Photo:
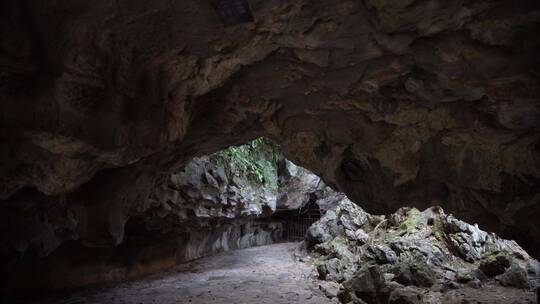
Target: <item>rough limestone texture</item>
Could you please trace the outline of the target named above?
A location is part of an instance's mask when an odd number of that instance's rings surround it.
[[[250,170],[242,165],[241,156],[221,152],[207,156],[197,157],[192,160],[181,170],[173,174],[162,184],[158,185],[146,200],[145,211],[130,218],[122,235],[116,236],[123,239],[119,246],[110,248],[84,248],[84,241],[64,242],[70,238],[77,239],[76,223],[66,221],[64,225],[57,227],[48,222],[46,217],[39,218],[32,213],[33,208],[39,208],[35,202],[28,202],[28,210],[21,210],[21,218],[3,223],[8,228],[22,229],[17,233],[13,230],[1,231],[15,234],[2,239],[19,241],[3,244],[4,252],[12,253],[12,263],[7,268],[8,274],[2,273],[3,289],[16,293],[48,291],[128,280],[173,267],[177,264],[228,250],[271,244],[281,240],[283,231],[282,223],[271,218],[275,210],[278,193],[277,182],[277,160],[272,152],[275,144],[259,139],[260,146],[254,147],[254,143],[236,148],[251,152],[255,161],[268,165],[267,182],[255,179]],[[61,229],[66,239],[55,238],[54,229]],[[283,180],[283,185],[287,187],[287,180]],[[11,226],[14,221],[20,226]]]
[[[315,204],[322,210],[326,210],[330,208],[337,202],[346,196],[343,193],[337,192],[329,187],[316,175],[312,172],[302,167],[296,165],[292,162],[286,159],[282,159],[278,164],[278,186],[277,210],[295,210],[300,209],[311,203]]]
[[[223,157],[217,154],[208,156],[198,157],[189,162],[183,170],[170,176],[168,182],[158,187],[148,200],[150,206],[141,217],[144,221],[148,230],[158,230],[165,233],[176,229],[173,225],[184,225],[188,229],[196,230],[200,227],[206,226],[211,227],[220,222],[229,222],[234,220],[265,217],[267,218],[275,212],[278,189],[270,185],[248,179],[248,173],[236,167],[238,165],[229,157]],[[273,170],[272,180],[277,180],[277,170]],[[190,225],[184,224],[190,221]],[[276,164],[272,164],[275,169]]]
[[[334,292],[328,296],[339,299],[340,303],[352,303],[385,304],[390,303],[421,304],[505,303],[534,304],[536,300],[535,290],[540,284],[540,262],[532,258],[514,241],[505,240],[479,229],[477,225],[471,225],[459,220],[435,206],[422,212],[414,208],[403,208],[388,216],[371,215],[345,198],[326,212],[323,217],[309,228],[306,240],[306,244],[317,270],[316,276],[324,281],[321,286],[328,286],[329,282],[334,285]]]
[[[127,0],[20,1],[6,0],[0,2],[0,202],[3,227],[41,240],[35,247],[40,256],[49,254],[60,240],[79,239],[86,247],[109,247],[122,243],[128,221],[152,206],[146,201],[155,188],[195,156],[205,155],[265,135],[281,144],[288,158],[320,175],[328,185],[343,192],[370,212],[383,215],[408,204],[423,209],[435,204],[483,228],[516,240],[536,256],[540,256],[540,140],[540,34],[540,2],[533,0],[447,0],[277,1],[249,0],[255,21],[225,28],[209,1]],[[29,243],[9,239],[4,241],[25,250]],[[11,253],[2,253],[2,261],[11,261]]]
[[[319,187],[322,183],[321,178],[309,171],[301,167],[297,166],[293,163],[285,159],[284,161],[280,163],[279,170],[279,195],[277,203],[277,207],[280,209],[299,209],[310,201],[311,197],[310,197]]]

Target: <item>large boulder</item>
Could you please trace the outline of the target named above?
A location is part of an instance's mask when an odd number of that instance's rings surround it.
[[[431,287],[437,283],[437,271],[433,269],[433,267],[421,259],[418,260],[405,262],[398,264],[394,271],[395,278],[394,276],[395,281],[403,285],[407,286],[412,285],[420,287]]]
[[[497,279],[501,285],[505,286],[518,288],[523,289],[527,289],[527,290],[531,287],[529,281],[526,270],[520,267],[516,264],[513,264],[502,274],[497,277]]]
[[[322,183],[321,178],[309,171],[301,167],[297,166],[289,160],[285,159],[279,163],[279,182],[280,186],[277,201],[277,208],[289,210],[292,209],[299,209],[304,206],[310,201],[311,197],[319,187],[319,184]]]
[[[385,279],[381,270],[378,266],[369,266],[367,267],[363,267],[356,272],[348,281],[343,284],[345,288],[352,291],[360,299],[371,304],[382,304],[387,302],[389,291],[385,283]]]

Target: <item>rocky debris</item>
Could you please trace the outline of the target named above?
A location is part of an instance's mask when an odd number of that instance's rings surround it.
[[[339,292],[340,288],[340,284],[337,283],[332,281],[324,281],[320,283],[319,284],[319,289],[329,298],[336,298]]]
[[[343,285],[346,290],[353,290],[355,295],[368,303],[379,303],[386,302],[385,298],[388,292],[384,277],[379,267],[375,266],[366,266],[368,267],[363,267],[353,274],[351,278],[346,281]]]
[[[411,285],[421,287],[432,287],[436,283],[437,279],[437,274],[432,271],[431,266],[424,261],[405,260],[402,265],[398,265],[393,274],[395,275],[394,280],[399,283],[406,286],[410,286]],[[456,279],[460,282],[460,277]],[[396,263],[395,259],[392,264]]]
[[[370,215],[345,197],[335,206],[327,211],[323,217],[309,228],[305,243],[314,260],[319,279],[340,284],[340,290],[336,297],[343,303],[366,303],[370,304],[389,303],[419,304],[424,303],[468,303],[476,298],[484,303],[505,303],[501,300],[508,294],[508,299],[517,298],[513,303],[532,303],[533,292],[540,282],[539,262],[531,257],[513,241],[501,239],[497,235],[480,230],[478,225],[470,225],[446,213],[439,206],[420,211],[414,208],[403,208],[388,216]],[[493,298],[488,294],[480,296],[470,290],[484,290],[485,288],[494,289]]]
[[[521,289],[530,289],[529,279],[525,270],[514,263],[503,273],[497,277],[497,281],[504,286],[513,287]]]

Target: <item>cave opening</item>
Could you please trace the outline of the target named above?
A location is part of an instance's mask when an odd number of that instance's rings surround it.
[[[303,239],[309,225],[305,222],[302,230],[289,228],[301,218],[292,214],[309,214],[311,224],[316,220],[313,210],[320,216],[317,200],[327,197],[325,193],[330,190],[319,177],[287,160],[279,146],[263,137],[240,146],[233,146],[215,153],[195,158],[160,181],[145,199],[144,210],[134,213],[123,225],[121,239],[115,246],[102,246],[115,234],[114,230],[89,232],[105,234],[106,239],[91,243],[68,236],[78,233],[75,225],[55,228],[54,235],[58,236],[62,230],[68,237],[61,244],[57,241],[51,244],[46,240],[30,241],[24,255],[19,255],[13,250],[12,264],[3,273],[4,290],[13,295],[30,294],[49,294],[91,286],[99,286],[137,279],[172,268],[177,265],[232,250],[292,241],[298,242]],[[17,221],[31,223],[36,221],[45,228],[51,212],[63,212],[72,216],[71,206],[54,201],[40,202],[41,196],[37,190],[20,191],[15,201],[28,201],[26,210],[17,210]],[[41,218],[29,217],[33,208],[39,208],[43,213]],[[105,178],[116,174],[114,170],[100,172],[100,176]],[[21,234],[19,240],[25,240],[28,236]],[[115,217],[103,221],[119,221]],[[295,232],[295,239],[287,231]],[[49,210],[49,206],[59,209]]]
[[[1,0],[0,9],[0,302],[14,303],[10,296],[68,291],[71,297],[50,303],[98,303],[269,302],[368,304],[424,303],[534,303],[534,289],[540,285],[540,132],[540,1],[364,0],[275,0],[31,1]],[[115,285],[80,294],[73,289],[104,284]],[[261,136],[280,144],[268,149],[269,142]],[[235,284],[226,283],[236,272]],[[268,290],[269,298],[255,291]]]
[[[67,241],[49,254],[40,257],[34,248],[10,268],[4,285],[9,303],[111,303],[227,303],[231,301],[243,301],[247,303],[360,303],[429,303],[435,299],[448,303],[467,303],[471,301],[502,303],[508,299],[515,299],[515,303],[533,303],[536,296],[533,291],[540,277],[540,263],[513,241],[506,240],[460,220],[438,207],[429,207],[422,211],[413,207],[404,207],[391,214],[377,215],[368,213],[341,193],[327,186],[319,176],[287,159],[281,147],[269,139],[259,138],[244,145],[230,147],[215,153],[194,158],[162,180],[149,195],[147,209],[129,218],[125,224],[121,243],[111,247],[89,247],[77,240]],[[361,180],[358,164],[351,161],[342,166],[344,176]],[[31,191],[26,191],[20,196],[27,200],[40,195]]]

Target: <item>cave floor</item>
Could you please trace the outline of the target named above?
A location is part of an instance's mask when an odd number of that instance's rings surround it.
[[[300,262],[295,258],[294,253],[299,243],[284,243],[231,251],[180,265],[165,273],[151,276],[141,280],[119,284],[113,287],[97,288],[81,291],[61,296],[52,297],[29,303],[54,304],[139,304],[161,304],[184,303],[204,304],[209,303],[217,304],[256,303],[304,303],[309,304],[334,303],[323,295],[309,278],[312,267],[306,263]]]

